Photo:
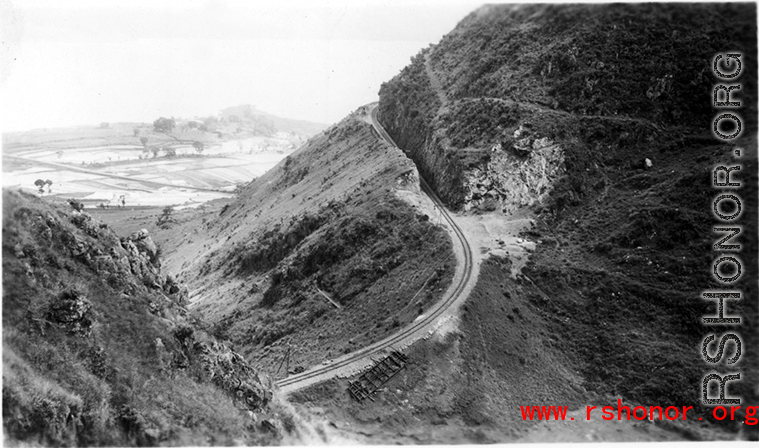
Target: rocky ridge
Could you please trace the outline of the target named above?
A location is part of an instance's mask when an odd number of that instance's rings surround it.
[[[231,437],[251,443],[274,442],[284,429],[271,412],[272,390],[254,367],[232,349],[204,332],[187,310],[188,287],[161,269],[160,249],[145,229],[120,239],[108,225],[97,220],[73,204],[69,211],[24,193],[4,191],[3,265],[4,269],[3,325],[4,347],[3,416],[6,435],[15,440],[47,444],[161,444],[196,436]],[[162,404],[165,394],[173,396],[171,409]],[[207,402],[205,408],[194,408],[193,399]],[[197,391],[194,399],[183,397],[187,390]],[[187,415],[200,420],[187,422]],[[50,354],[40,358],[40,349]],[[214,417],[207,410],[216,409]]]

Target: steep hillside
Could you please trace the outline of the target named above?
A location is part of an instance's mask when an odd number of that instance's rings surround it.
[[[528,186],[529,194],[510,196],[512,174],[503,166],[521,165],[548,167],[541,175],[549,190],[567,169],[573,179],[584,174],[587,168],[580,146],[605,140],[623,149],[682,137],[668,128],[690,126],[702,133],[709,129],[712,112],[708,95],[715,80],[709,66],[715,52],[753,45],[755,8],[737,4],[663,5],[618,4],[614,5],[504,5],[483,7],[467,17],[436,45],[422,50],[402,72],[380,88],[380,114],[385,127],[414,160],[442,198],[453,207],[472,208],[493,197],[508,209],[512,204],[529,205],[537,201],[545,185]],[[542,154],[546,139],[559,143],[566,161],[558,155]],[[745,99],[756,96],[753,87],[740,90]],[[585,194],[580,184],[568,190],[577,195]],[[731,22],[730,31],[724,31],[722,23]]]
[[[281,423],[288,414],[273,400],[270,382],[238,354],[200,329],[186,310],[187,288],[171,275],[162,273],[160,251],[149,235],[141,231],[120,239],[108,226],[71,207],[55,206],[29,194],[3,191],[3,421],[6,443],[53,445],[140,445],[273,444],[294,427]]]
[[[187,235],[179,250],[171,255],[172,270],[182,273],[193,292],[193,306],[210,324],[210,332],[233,342],[248,359],[283,377],[287,367],[280,365],[289,350],[289,368],[295,372],[378,340],[418,317],[432,303],[438,300],[451,280],[455,262],[448,234],[420,209],[407,203],[420,195],[417,170],[402,152],[380,141],[369,123],[367,110],[363,108],[313,139],[270,171],[243,189],[236,201],[224,208],[216,219]]]
[[[713,165],[743,163],[741,194],[747,203],[742,242],[748,269],[737,286],[750,298],[736,305],[736,312],[745,317],[745,344],[755,343],[757,302],[756,175],[756,8],[748,4],[716,5],[611,4],[607,5],[504,5],[483,7],[468,16],[438,44],[421,51],[402,72],[380,89],[380,121],[446,202],[465,211],[508,215],[517,210],[536,217],[536,226],[522,236],[539,244],[516,283],[505,274],[492,282],[489,294],[496,296],[507,290],[502,307],[489,308],[489,295],[472,295],[463,316],[464,341],[510,328],[520,315],[510,307],[528,308],[536,323],[520,336],[543,340],[545,353],[563,353],[564,367],[576,372],[585,391],[579,401],[604,405],[615,396],[648,405],[658,404],[689,405],[706,414],[698,395],[701,378],[709,368],[698,349],[705,334],[722,330],[704,327],[699,318],[713,312],[713,306],[699,297],[704,290],[721,287],[711,276],[715,221],[710,205],[717,191],[709,187]],[[711,136],[710,127],[715,114],[710,97],[715,78],[710,67],[716,53],[739,48],[744,57],[741,95],[745,134],[741,140],[723,143]],[[472,346],[485,373],[469,376],[469,385],[484,394],[471,409],[502,399],[510,406],[538,404],[526,396],[521,402],[502,385],[494,389],[489,378],[506,376],[497,364],[509,356],[485,346]],[[749,385],[758,382],[756,351],[746,355],[745,381],[736,387],[750,404],[759,401]],[[443,377],[455,390],[460,378],[439,368],[437,357],[423,366],[427,379]],[[537,398],[563,379],[559,373],[532,383]],[[521,418],[510,410],[483,428],[502,428]],[[736,423],[720,423],[733,432],[754,430]],[[532,368],[528,357],[526,364],[508,367],[526,373]],[[688,437],[705,437],[692,428],[683,433]],[[558,389],[555,396],[575,399]],[[453,415],[467,417],[460,406]],[[733,156],[742,147],[741,159]]]

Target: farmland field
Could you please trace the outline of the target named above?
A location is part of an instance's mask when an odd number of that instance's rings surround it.
[[[201,153],[185,140],[162,138],[151,134],[151,141],[160,143],[162,148],[170,147],[176,155],[149,152],[134,136],[124,135],[131,126],[120,129],[94,130],[77,128],[64,131],[35,131],[4,136],[3,160],[3,188],[17,188],[42,195],[77,199],[88,207],[118,204],[122,195],[127,206],[155,206],[172,205],[182,207],[193,207],[213,199],[229,197],[237,185],[246,183],[263,174],[296,148],[292,138],[282,132],[270,137],[258,136],[206,142]],[[39,193],[35,180],[52,181]]]

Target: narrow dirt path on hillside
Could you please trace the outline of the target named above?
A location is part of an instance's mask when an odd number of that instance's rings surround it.
[[[535,111],[555,114],[565,116],[573,116],[577,118],[592,118],[607,121],[630,122],[645,124],[651,126],[661,132],[661,127],[654,122],[647,119],[626,116],[610,115],[584,114],[579,114],[558,109],[550,108],[537,103],[523,102],[495,97],[481,97],[478,99],[483,99],[500,102],[507,105],[514,106],[514,105]]]
[[[441,102],[441,106],[439,112],[444,109],[447,109],[449,102],[449,100],[445,92],[439,79],[435,73],[433,68],[431,65],[429,57],[429,53],[425,53],[425,68],[428,78],[433,89],[438,97],[439,101]]]
[[[402,349],[421,339],[428,337],[455,315],[457,309],[466,300],[476,283],[480,265],[475,262],[470,244],[466,236],[440,200],[424,180],[420,177],[421,189],[440,210],[447,229],[452,235],[454,252],[457,259],[457,264],[452,281],[442,300],[435,304],[416,320],[391,336],[364,348],[336,359],[327,361],[321,366],[314,367],[300,374],[277,381],[280,390],[287,393],[336,377],[348,377],[358,373],[374,364],[374,359],[389,351]],[[370,110],[371,122],[380,137],[389,144],[397,146],[378,121],[376,104]]]
[[[480,97],[479,99],[495,100],[508,105],[515,105],[529,109],[544,112],[565,115],[571,115],[576,117],[595,118],[602,120],[614,121],[633,122],[641,123],[650,125],[659,131],[663,130],[657,124],[649,120],[645,119],[626,116],[616,116],[591,114],[583,115],[557,109],[550,108],[537,103],[523,102],[496,97]],[[441,106],[438,111],[438,115],[448,110],[452,102],[448,97],[439,79],[432,66],[429,57],[429,53],[425,53],[425,70],[431,86],[441,103]]]

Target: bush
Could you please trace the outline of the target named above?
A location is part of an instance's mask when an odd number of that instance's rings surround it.
[[[174,119],[169,119],[161,117],[153,122],[154,130],[155,132],[159,132],[166,133],[171,132],[175,128],[176,124]]]

